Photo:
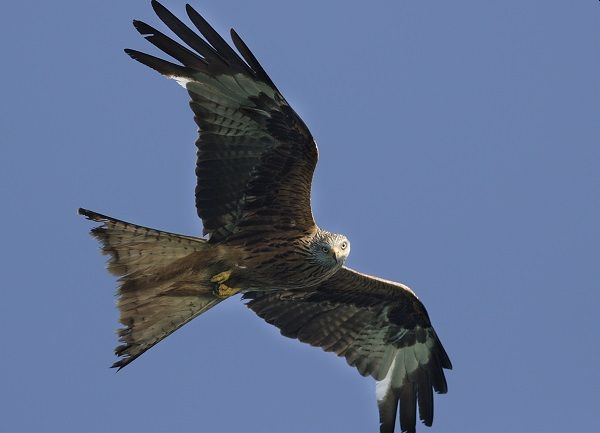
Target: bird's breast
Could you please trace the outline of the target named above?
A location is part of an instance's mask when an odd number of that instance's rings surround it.
[[[250,250],[241,255],[243,259],[237,261],[235,266],[240,279],[240,283],[245,289],[252,290],[300,289],[314,286],[329,278],[338,270],[339,266],[329,268],[322,266],[310,259],[305,250],[291,243],[280,245],[276,248],[266,248]]]

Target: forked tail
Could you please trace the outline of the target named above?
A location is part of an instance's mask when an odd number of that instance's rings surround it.
[[[122,357],[112,367],[123,368],[147,350],[194,318],[218,304],[223,298],[215,296],[210,278],[215,265],[211,246],[203,239],[160,231],[128,223],[84,209],[79,209],[79,214],[103,224],[91,230],[92,235],[100,241],[103,253],[109,256],[108,270],[119,277],[118,298],[118,307],[120,311],[120,322],[125,326],[118,331],[119,339],[122,344],[115,349],[116,356]]]

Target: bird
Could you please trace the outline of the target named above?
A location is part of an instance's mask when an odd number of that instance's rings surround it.
[[[433,393],[447,393],[445,370],[453,367],[422,303],[408,286],[362,273],[345,266],[351,247],[346,235],[328,232],[315,224],[311,208],[311,184],[318,157],[317,144],[303,120],[298,116],[235,30],[230,29],[235,51],[192,6],[186,4],[186,13],[195,31],[156,0],[150,3],[157,16],[181,43],[142,21],[133,20],[134,27],[148,41],[172,59],[167,60],[132,49],[124,49],[131,58],[184,86],[198,128],[195,203],[203,228],[202,236],[188,236],[144,227],[81,208],[78,213],[98,224],[90,231],[108,257],[107,269],[118,278],[117,305],[120,312],[119,346],[114,350],[118,360],[111,366],[120,370],[186,323],[238,293],[248,308],[285,335],[342,357],[363,376],[371,376],[375,380],[380,432],[394,432],[398,413],[401,431],[416,431],[417,407],[420,420],[429,427],[433,421]]]

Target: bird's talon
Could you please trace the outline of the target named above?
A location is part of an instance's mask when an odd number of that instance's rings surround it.
[[[210,279],[211,282],[221,284],[228,280],[232,272],[231,270],[228,270],[215,275]]]
[[[232,288],[224,284],[219,284],[218,288],[216,288],[214,292],[215,296],[216,296],[220,298],[227,298],[232,296],[238,293],[241,290],[238,288]]]

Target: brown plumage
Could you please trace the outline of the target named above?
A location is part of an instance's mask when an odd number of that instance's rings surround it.
[[[363,375],[369,375],[376,379],[381,431],[393,431],[399,404],[401,430],[415,431],[417,406],[421,421],[430,426],[433,420],[433,390],[444,394],[447,390],[443,369],[452,367],[421,302],[408,287],[362,274],[343,266],[351,247],[346,237],[317,228],[310,208],[311,182],[318,156],[317,147],[306,125],[289,105],[239,36],[232,29],[231,36],[241,58],[195,10],[187,6],[188,16],[203,38],[154,0],[152,6],[162,22],[189,47],[185,47],[142,21],[134,21],[134,26],[147,40],[180,63],[174,63],[134,50],[125,50],[132,58],[175,80],[187,89],[198,128],[196,205],[207,239],[163,232],[123,222],[82,208],[79,213],[102,224],[91,231],[109,257],[109,270],[119,277],[118,305],[124,327],[119,332],[121,344],[115,351],[120,358],[113,366],[121,369],[184,324],[241,290],[249,308],[288,336],[342,356]]]
[[[433,420],[433,402],[432,389],[439,393],[448,392],[443,368],[451,369],[451,363],[432,326],[425,308],[409,288],[400,284],[372,277],[343,267],[335,275],[314,287],[297,290],[284,290],[273,292],[248,292],[243,297],[250,300],[247,306],[267,322],[280,328],[282,335],[299,340],[346,358],[349,365],[356,367],[362,376],[371,376],[378,381],[377,394],[382,432],[393,431],[398,404],[400,400],[400,423],[403,431],[415,430],[415,408],[418,399],[420,419],[429,427]]]

